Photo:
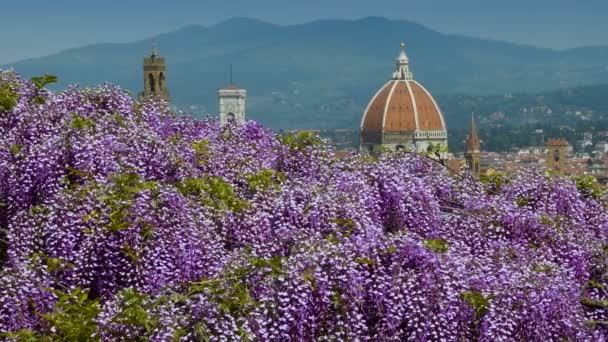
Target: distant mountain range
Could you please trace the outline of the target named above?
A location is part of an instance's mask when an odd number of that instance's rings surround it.
[[[493,94],[538,92],[608,82],[608,47],[587,47],[561,51],[440,33],[415,23],[371,17],[359,20],[326,20],[291,26],[281,26],[244,18],[232,19],[211,27],[192,26],[132,43],[120,44],[96,44],[69,50],[45,57],[25,60],[0,67],[11,67],[27,77],[47,73],[59,75],[59,88],[70,84],[93,85],[108,81],[119,85],[137,94],[143,85],[142,60],[155,44],[168,63],[167,82],[176,106],[187,111],[216,113],[217,89],[229,83],[229,64],[234,64],[234,81],[249,91],[248,116],[274,128],[353,128],[358,126],[363,109],[376,90],[390,78],[401,40],[405,41],[415,77],[439,98],[444,94]],[[455,123],[457,116],[452,109],[443,107],[449,124]]]

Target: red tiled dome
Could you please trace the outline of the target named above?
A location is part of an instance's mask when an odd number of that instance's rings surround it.
[[[378,136],[376,134],[421,132],[430,131],[447,131],[444,118],[436,102],[428,91],[414,79],[409,67],[409,59],[405,53],[405,44],[401,44],[401,52],[396,61],[396,70],[393,75],[393,79],[383,86],[371,100],[363,115],[361,123],[361,134],[368,136]]]
[[[364,113],[361,124],[361,132],[375,132],[390,133],[422,131],[447,131],[443,116],[437,104],[431,95],[424,87],[414,80],[391,80],[377,92],[370,102]]]

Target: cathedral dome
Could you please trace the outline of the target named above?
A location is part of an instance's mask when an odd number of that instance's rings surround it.
[[[431,94],[421,84],[414,80],[409,68],[409,60],[404,51],[404,43],[397,61],[397,69],[393,75],[393,79],[389,81],[373,96],[364,113],[361,122],[361,132],[362,144],[386,145],[408,143],[415,144],[417,139],[421,138],[428,139],[440,139],[440,143],[447,144],[447,129],[442,112]]]
[[[446,127],[443,116],[436,102],[428,91],[419,83],[414,80],[392,80],[382,87],[372,99],[367,107],[362,119],[361,128],[362,132],[403,132],[426,131],[446,130]]]
[[[402,44],[402,50],[397,62],[397,70],[390,81],[381,88],[370,101],[362,118],[361,127],[362,132],[405,132],[446,130],[444,118],[440,109],[433,97],[422,85],[413,79],[413,75],[409,70],[409,60],[406,56]]]

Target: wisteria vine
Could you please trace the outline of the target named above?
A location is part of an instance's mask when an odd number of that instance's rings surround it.
[[[55,95],[38,82],[23,80],[14,71],[0,71],[0,338],[8,340],[128,341],[144,338],[153,341],[567,341],[605,341],[608,331],[608,214],[603,190],[588,179],[553,178],[535,170],[511,176],[489,176],[481,181],[466,173],[457,176],[427,158],[402,152],[373,157],[354,155],[340,160],[313,135],[277,135],[254,122],[222,128],[216,120],[198,120],[173,112],[161,101],[134,102],[124,90],[108,84],[89,89],[74,87]]]

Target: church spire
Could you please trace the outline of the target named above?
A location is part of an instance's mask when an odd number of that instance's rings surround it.
[[[401,51],[396,61],[396,70],[393,75],[393,80],[412,80],[414,75],[410,72],[409,65],[409,59],[405,52],[405,44],[403,41],[401,44]]]
[[[469,125],[469,133],[466,140],[466,147],[465,158],[467,166],[475,175],[479,175],[481,172],[480,164],[481,158],[480,145],[480,141],[477,128],[475,123],[474,114],[471,114],[471,117]]]
[[[469,135],[468,135],[466,143],[467,147],[467,151],[472,152],[480,151],[480,140],[478,135],[478,131],[475,123],[474,114],[471,114],[471,117],[469,125]]]

